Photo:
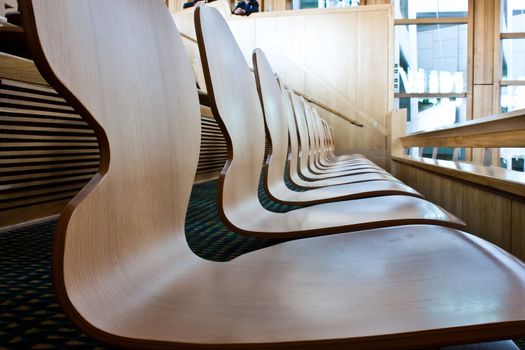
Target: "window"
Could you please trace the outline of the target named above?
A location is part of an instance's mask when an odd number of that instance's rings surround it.
[[[359,6],[361,0],[292,0],[292,6],[294,10],[300,9],[317,8],[345,7],[355,6]]]
[[[407,108],[407,132],[414,132],[452,124],[466,120],[467,64],[467,51],[468,33],[467,24],[468,0],[394,0],[395,18],[395,68],[394,87],[396,108]],[[452,158],[452,149],[439,149],[438,158],[448,159]],[[459,155],[465,155],[462,150]]]
[[[501,0],[500,19],[501,61],[500,102],[501,112],[508,112],[520,109],[525,108],[525,1],[521,0]],[[510,170],[524,171],[525,148],[501,148],[499,157],[500,161],[500,166]]]
[[[466,17],[468,12],[468,0],[395,0],[393,2],[395,6],[395,18],[398,19],[433,18]]]

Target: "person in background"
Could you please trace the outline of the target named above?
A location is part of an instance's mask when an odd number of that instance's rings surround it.
[[[214,0],[192,0],[194,1],[190,1],[183,4],[183,9],[194,7],[194,6],[197,7],[204,5],[206,3],[216,1]]]
[[[247,16],[255,12],[259,12],[259,5],[257,1],[258,0],[243,0],[239,2],[238,2],[236,7],[234,11],[232,13],[236,15],[243,15]]]

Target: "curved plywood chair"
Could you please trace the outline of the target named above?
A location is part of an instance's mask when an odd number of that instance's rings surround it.
[[[372,197],[376,196],[401,194],[422,197],[419,193],[407,186],[399,182],[385,180],[381,181],[365,182],[309,190],[305,192],[297,192],[288,188],[283,178],[288,155],[288,126],[287,117],[284,111],[283,95],[267,59],[262,50],[256,49],[253,55],[253,61],[256,81],[265,121],[269,146],[269,155],[265,164],[264,173],[264,183],[267,193],[274,201],[285,204],[301,205],[321,203],[339,200]]]
[[[335,162],[346,161],[350,161],[356,158],[362,157],[363,156],[358,154],[342,155],[335,155],[335,146],[333,132],[332,128],[328,123],[323,120],[323,124],[325,128],[325,135],[327,146],[327,151],[326,156],[328,161]]]
[[[363,165],[363,161],[359,161],[356,169],[352,171],[342,171],[328,172],[321,174],[312,169],[313,156],[315,151],[311,149],[310,144],[313,135],[307,125],[307,113],[305,100],[295,94],[291,94],[296,130],[300,147],[298,155],[298,174],[303,178],[310,181],[321,180],[346,176],[353,175],[359,175],[370,174],[366,176],[371,179],[376,179],[381,176],[386,177],[392,177],[382,169],[375,168],[373,169],[368,168],[362,169]],[[340,181],[345,181],[341,179]]]
[[[302,99],[305,111],[304,114],[308,131],[309,145],[309,149],[308,168],[312,173],[320,175],[327,175],[335,173],[341,174],[337,176],[344,176],[356,170],[372,172],[385,172],[385,171],[365,158],[358,160],[353,159],[349,161],[340,162],[331,164],[330,165],[322,164],[320,159],[322,150],[320,139],[317,128],[317,117],[314,112],[314,109],[304,98]]]
[[[310,154],[309,165],[312,169],[314,167],[322,170],[319,166],[319,159],[321,148],[317,127],[316,120],[316,116],[314,113],[314,107],[308,102],[303,98],[301,98],[304,106],[304,115],[308,131],[309,145]],[[352,160],[341,162],[331,165],[334,167],[343,165],[352,166],[350,165],[372,166],[376,169],[383,170],[369,160],[363,157],[358,155],[354,155]]]
[[[284,109],[288,122],[289,147],[288,176],[294,186],[305,189],[313,189],[333,186],[347,184],[355,184],[364,182],[379,181],[400,181],[389,174],[368,173],[348,176],[325,179],[320,179],[314,180],[305,178],[299,171],[300,169],[299,158],[307,156],[305,151],[303,156],[303,151],[299,144],[299,132],[296,126],[294,111],[292,107],[292,102],[300,104],[300,100],[291,92],[284,89],[283,92]]]
[[[206,261],[191,253],[184,236],[184,220],[198,159],[200,123],[197,93],[183,44],[162,0],[20,1],[24,25],[37,65],[48,81],[81,111],[95,129],[103,147],[101,171],[66,208],[57,227],[53,251],[53,282],[59,301],[69,318],[89,335],[113,347],[143,349],[249,349],[253,348],[364,349],[435,346],[510,337],[523,333],[525,314],[525,268],[518,260],[489,243],[454,229],[430,226],[410,226],[300,240],[273,246],[224,263]]]
[[[228,145],[228,160],[219,178],[218,203],[222,219],[229,228],[243,235],[279,238],[302,237],[405,224],[429,223],[458,228],[464,227],[464,222],[435,205],[420,198],[402,195],[391,195],[386,201],[380,197],[357,199],[348,201],[320,204],[283,213],[272,212],[265,209],[258,200],[258,190],[265,150],[265,133],[264,120],[254,78],[224,18],[214,8],[206,8],[196,12],[196,30],[211,109],[222,130]]]
[[[327,147],[328,143],[325,136],[325,132],[322,118],[320,117],[317,109],[314,106],[312,109],[312,117],[314,124],[316,136],[318,140],[318,155],[316,160],[317,162],[316,166],[320,169],[334,169],[334,167],[340,168],[344,168],[347,166],[344,164],[353,164],[355,163],[354,159],[362,159],[367,161],[373,164],[373,163],[359,155],[352,155],[352,160],[342,161],[335,161],[331,160]]]

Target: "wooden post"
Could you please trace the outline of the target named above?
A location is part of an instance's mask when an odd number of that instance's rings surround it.
[[[402,156],[404,153],[404,149],[399,138],[406,135],[406,127],[407,109],[402,109],[400,110],[395,110],[390,113],[390,118],[387,118],[388,124],[388,129],[390,130],[389,137],[389,142],[387,143],[390,147],[390,156]]]
[[[472,51],[469,54],[470,75],[469,82],[470,99],[469,104],[469,118],[474,119],[499,113],[499,78],[500,74],[499,45],[499,15],[500,1],[488,0],[471,1],[469,11],[471,12],[470,17]],[[472,161],[480,163],[484,163],[484,149],[474,149],[472,153]],[[493,165],[499,157],[499,152],[493,152]]]

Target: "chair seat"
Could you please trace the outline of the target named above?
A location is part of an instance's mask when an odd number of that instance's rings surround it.
[[[399,182],[391,181],[373,181],[371,182],[365,182],[320,188],[301,192],[294,191],[290,189],[283,183],[275,184],[269,187],[267,192],[273,200],[279,203],[290,205],[308,205],[336,201],[356,199],[379,196],[394,195],[406,195],[418,197],[423,197],[420,193],[408,186]]]
[[[300,187],[309,188],[318,188],[322,187],[354,183],[383,180],[394,181],[400,182],[391,175],[386,173],[367,173],[365,174],[360,174],[340,177],[336,177],[327,179],[319,178],[321,179],[307,180],[303,179],[293,176],[292,179],[293,183]]]
[[[348,201],[325,203],[293,210],[285,213],[277,213],[265,210],[261,207],[258,201],[246,201],[242,206],[228,207],[228,210],[223,210],[223,214],[227,220],[226,224],[233,230],[242,235],[272,238],[292,238],[324,235],[329,234],[398,225],[415,224],[433,224],[462,229],[466,226],[464,222],[441,208],[423,199],[404,195],[394,195],[386,197],[377,197],[358,199]]]
[[[501,341],[481,343],[462,345],[455,346],[443,347],[439,350],[520,350],[515,343],[509,340],[505,341]]]
[[[481,341],[496,336],[514,336],[500,327],[498,323],[515,324],[514,333],[525,330],[525,267],[521,262],[495,246],[471,235],[449,228],[416,225],[382,229],[292,241],[247,254],[225,263],[216,263],[198,259],[189,252],[171,247],[177,239],[155,248],[163,258],[143,261],[151,266],[127,266],[136,270],[136,279],[127,281],[118,276],[119,269],[105,276],[104,281],[88,290],[77,289],[74,302],[88,322],[111,333],[140,340],[200,344],[213,344],[213,349],[228,348],[234,344],[274,346],[278,343],[292,343],[302,349],[337,348],[379,349],[395,347],[403,348],[408,338],[413,347],[437,346],[453,342]],[[177,268],[170,267],[169,255],[177,259]],[[149,272],[155,266],[161,269],[159,274]],[[115,302],[117,295],[126,295],[126,299]],[[111,290],[103,285],[113,279]]]

